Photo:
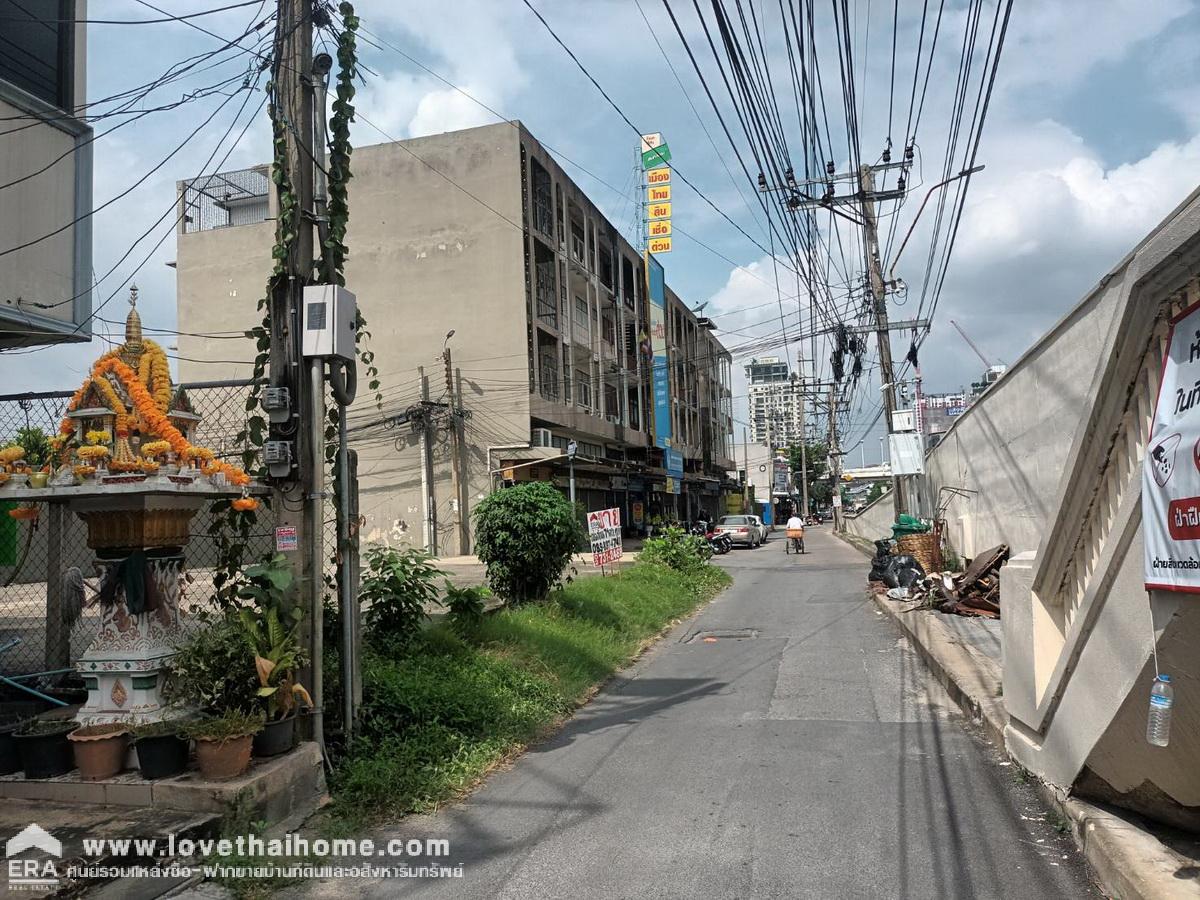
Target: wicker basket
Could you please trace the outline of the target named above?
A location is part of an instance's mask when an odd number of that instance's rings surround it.
[[[938,538],[934,533],[930,533],[906,535],[899,537],[896,541],[896,553],[910,555],[917,559],[927,573],[937,572],[942,570],[941,553]]]

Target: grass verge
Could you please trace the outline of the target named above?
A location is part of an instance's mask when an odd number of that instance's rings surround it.
[[[575,580],[544,603],[497,611],[461,638],[443,624],[428,629],[400,655],[378,648],[363,651],[364,704],[359,738],[336,769],[332,782],[337,830],[353,830],[376,818],[426,811],[471,789],[488,771],[561,722],[611,674],[634,658],[666,626],[717,594],[731,580],[724,571],[707,565],[690,574],[641,563],[614,577]]]

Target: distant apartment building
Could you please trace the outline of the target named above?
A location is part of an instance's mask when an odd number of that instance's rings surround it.
[[[992,365],[982,375],[980,381],[972,383],[971,390],[937,394],[923,394],[920,399],[921,430],[925,437],[925,445],[927,449],[937,445],[943,436],[960,416],[975,402],[1008,370],[1005,365]]]
[[[766,446],[782,447],[803,442],[804,432],[804,388],[802,380],[791,373],[787,363],[777,357],[761,357],[752,361],[744,367],[749,383],[748,392],[750,441]]]
[[[567,491],[567,447],[574,442],[577,500],[590,509],[620,507],[627,526],[721,510],[732,460],[732,359],[715,335],[715,323],[693,313],[667,285],[664,292],[667,379],[655,416],[646,262],[520,122],[509,122],[399,142],[354,148],[346,279],[367,321],[383,385],[383,411],[363,389],[351,412],[353,445],[359,452],[360,500],[368,539],[435,544],[441,554],[466,551],[454,523],[500,483],[544,479]],[[177,259],[180,372],[182,381],[247,376],[249,364],[218,363],[234,356],[220,334],[256,324],[255,306],[270,268],[274,223],[266,166],[181,183],[182,216]],[[459,511],[451,486],[451,458],[444,409],[460,396],[464,414],[465,507]],[[407,425],[386,429],[381,423],[419,407],[424,397],[435,420],[432,483],[423,491],[420,433]],[[454,371],[448,387],[441,358],[443,345],[451,349]]]
[[[91,286],[92,130],[80,117],[85,104],[87,4],[82,0],[0,0],[0,152],[0,184],[5,185],[0,214],[0,349],[90,340]]]

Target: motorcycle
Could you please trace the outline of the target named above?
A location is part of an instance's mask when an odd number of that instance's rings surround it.
[[[730,552],[733,546],[731,538],[725,533],[716,531],[710,523],[698,522],[692,528],[692,534],[703,537],[707,540],[714,555],[723,555]]]

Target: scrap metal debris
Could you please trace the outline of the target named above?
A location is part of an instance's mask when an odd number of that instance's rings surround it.
[[[1000,615],[1000,569],[1009,557],[1009,546],[1002,544],[977,555],[963,573],[936,572],[907,585],[907,599],[918,601],[918,608],[930,608],[947,614],[998,619]],[[893,599],[900,599],[897,592],[889,590],[886,594]]]

